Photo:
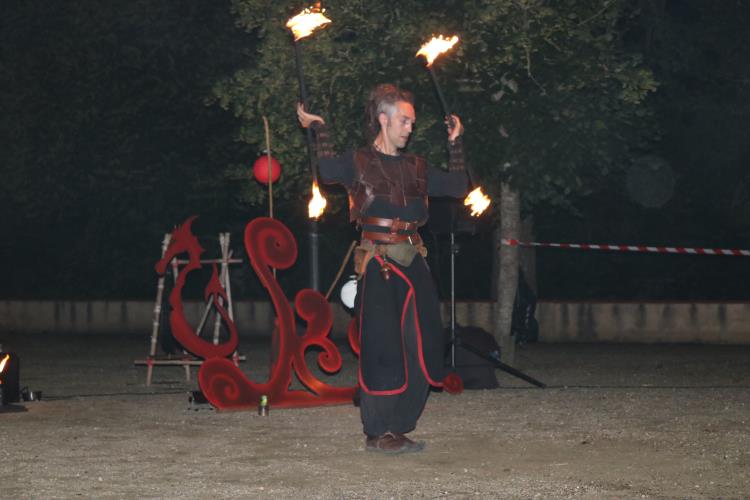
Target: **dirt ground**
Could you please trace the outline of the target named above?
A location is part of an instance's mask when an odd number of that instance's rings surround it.
[[[414,436],[428,443],[424,453],[388,457],[364,451],[358,409],[351,405],[300,409],[272,409],[266,418],[251,412],[218,413],[207,407],[192,408],[187,395],[196,386],[185,382],[180,368],[157,367],[154,386],[145,387],[146,369],[132,364],[147,351],[147,337],[121,336],[0,335],[0,342],[21,355],[21,384],[43,392],[43,401],[23,403],[27,412],[0,412],[0,498],[468,498],[750,498],[750,347],[679,345],[674,346],[550,344],[527,345],[518,354],[516,366],[551,386],[541,390],[499,371],[500,389],[469,391],[457,396],[433,392]],[[255,382],[265,380],[269,341],[242,339],[239,347],[249,360],[241,366]],[[335,380],[346,386],[354,381],[355,359],[347,355],[345,367]]]

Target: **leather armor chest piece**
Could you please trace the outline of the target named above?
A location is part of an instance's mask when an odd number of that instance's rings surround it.
[[[349,192],[350,221],[359,220],[363,214],[376,198],[381,198],[398,207],[404,207],[414,200],[423,199],[427,203],[427,191],[426,162],[418,156],[407,154],[402,155],[398,161],[383,161],[372,147],[358,149],[354,154],[355,174],[354,184]],[[421,224],[425,221],[417,221]]]

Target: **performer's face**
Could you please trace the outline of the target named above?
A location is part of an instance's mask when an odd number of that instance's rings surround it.
[[[401,101],[396,104],[396,108],[391,116],[383,115],[386,119],[381,121],[381,123],[384,134],[393,145],[400,149],[405,147],[412,132],[416,117],[414,108],[410,103]]]

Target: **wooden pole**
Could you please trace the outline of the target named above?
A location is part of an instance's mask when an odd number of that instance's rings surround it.
[[[163,295],[165,284],[165,275],[159,276],[157,287],[157,294],[155,302],[149,352],[149,361],[152,361],[156,354],[157,343],[162,309]],[[169,245],[171,238],[171,232],[164,235],[161,252],[161,257],[163,258]],[[148,362],[147,369],[147,378],[146,385],[150,386],[152,381],[153,369],[153,364]]]
[[[262,118],[264,123],[265,137],[267,155],[268,163],[268,182],[269,204],[269,217],[274,219],[273,210],[273,203],[272,160],[271,152],[270,135],[270,130],[268,121],[265,115]]]
[[[269,217],[274,219],[273,210],[273,204],[272,171],[271,152],[270,133],[270,129],[268,121],[265,115],[263,118],[265,134],[266,148],[268,160],[268,181],[269,203]],[[275,279],[276,276],[276,269],[272,267],[272,272]]]
[[[222,262],[220,268],[219,277],[220,285],[224,288],[224,279],[227,266],[226,260],[227,258],[227,242],[225,237],[225,233],[219,233],[219,241],[222,258]],[[212,340],[214,345],[218,345],[221,327],[221,316],[217,309],[214,312],[214,323],[213,338]],[[216,297],[216,301],[220,306],[224,306],[222,297]]]
[[[327,301],[340,278],[344,270],[357,243],[355,239],[350,245],[346,254],[335,277],[328,290],[325,297]]]

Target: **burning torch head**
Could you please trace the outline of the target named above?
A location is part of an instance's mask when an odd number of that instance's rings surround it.
[[[449,50],[459,41],[459,37],[455,35],[450,38],[447,38],[441,35],[433,36],[431,40],[422,45],[418,52],[417,51],[416,56],[425,56],[427,67],[431,67],[436,58]]]
[[[5,354],[0,361],[0,385],[2,382],[2,376],[6,366],[7,365],[10,358],[10,354]]]
[[[318,219],[324,212],[325,208],[327,204],[327,200],[321,194],[317,183],[315,181],[312,186],[312,197],[308,205],[308,212],[309,218]]]
[[[464,205],[470,207],[471,215],[478,218],[488,208],[491,203],[491,201],[489,197],[483,193],[481,187],[477,187],[467,195],[464,201]]]
[[[19,358],[15,353],[7,352],[0,352],[0,405],[5,404],[12,403],[20,401],[19,363]]]
[[[310,35],[319,28],[324,27],[332,21],[324,15],[325,9],[320,8],[320,1],[313,6],[306,8],[298,14],[294,16],[287,21],[286,27],[290,29],[293,33],[295,42]]]

